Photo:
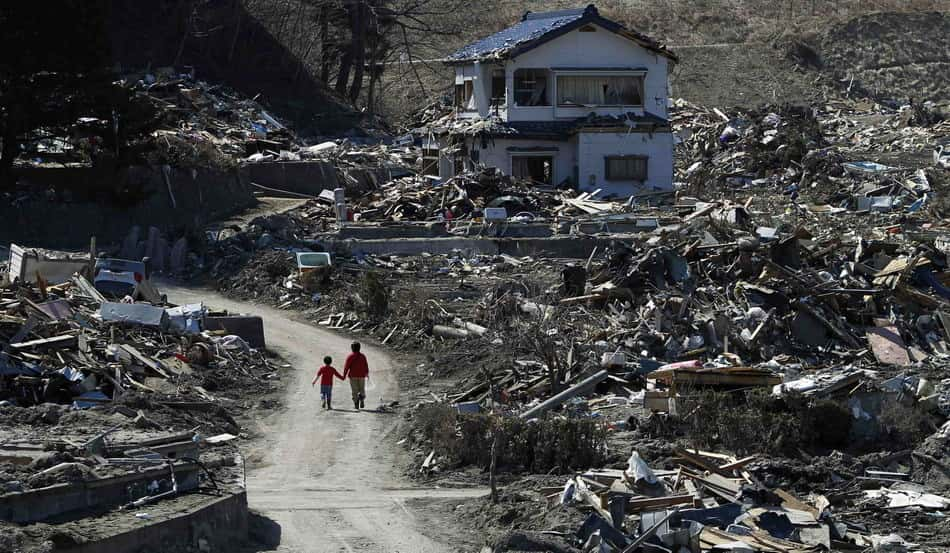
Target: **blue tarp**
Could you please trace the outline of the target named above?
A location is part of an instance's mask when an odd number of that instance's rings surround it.
[[[7,354],[0,352],[0,376],[17,376],[21,375],[34,376],[38,376],[42,374],[43,370],[38,366],[32,363],[18,361],[10,358]]]

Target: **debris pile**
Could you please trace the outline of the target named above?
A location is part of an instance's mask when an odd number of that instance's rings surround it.
[[[494,168],[486,168],[456,176],[442,183],[430,178],[406,177],[394,180],[382,188],[358,199],[358,209],[361,221],[387,220],[394,221],[470,220],[483,218],[485,208],[502,208],[516,220],[532,221],[538,218],[549,218],[560,203],[556,194],[539,190],[502,173]]]
[[[237,319],[229,315],[212,313],[202,304],[168,307],[143,302],[109,301],[82,275],[77,274],[64,284],[35,286],[17,283],[2,290],[0,298],[3,314],[0,320],[4,342],[0,388],[4,405],[25,407],[45,403],[56,403],[85,408],[117,402],[128,392],[148,394],[155,401],[179,401],[216,403],[216,399],[203,384],[222,390],[259,384],[275,376],[277,371],[261,352],[262,340],[254,331],[243,332],[244,338],[221,330],[223,318]]]
[[[92,115],[81,117],[70,124],[55,128],[38,127],[25,137],[23,148],[16,163],[21,166],[79,166],[117,161],[186,167],[202,166],[233,167],[235,159],[266,150],[287,150],[297,141],[291,131],[254,100],[244,98],[227,87],[198,80],[193,75],[167,67],[157,70],[123,75],[104,96],[121,99],[117,104],[99,105],[102,100],[99,96],[84,98]]]
[[[297,141],[292,131],[270,114],[256,100],[243,98],[237,93],[220,84],[212,84],[195,79],[193,74],[182,74],[167,67],[165,70],[126,76],[121,83],[137,95],[152,104],[156,110],[159,123],[150,136],[161,152],[162,159],[153,160],[176,166],[193,165],[195,152],[214,152],[223,159],[242,157],[265,150],[286,150]],[[163,153],[161,144],[165,145]]]
[[[706,451],[675,449],[674,463],[668,470],[653,470],[634,450],[624,469],[589,470],[571,478],[561,491],[550,495],[561,504],[577,505],[591,512],[571,539],[586,552],[597,546],[599,551],[644,551],[658,549],[695,552],[724,550],[769,551],[842,550],[871,548],[879,552],[882,543],[907,543],[895,534],[873,534],[859,517],[874,513],[935,513],[950,506],[950,499],[923,491],[921,487],[905,481],[907,474],[868,469],[864,476],[803,500],[785,490],[766,486],[750,472],[749,466],[757,461],[755,456],[741,458]]]
[[[90,266],[75,267],[76,259],[58,260],[76,270],[70,277],[56,278],[62,269],[48,256],[39,259],[33,278],[19,278],[0,289],[0,416],[4,429],[0,434],[0,456],[6,464],[0,465],[0,520],[20,523],[35,522],[54,516],[79,516],[71,511],[119,507],[126,498],[127,507],[139,507],[198,488],[199,483],[216,486],[210,468],[235,465],[231,449],[197,462],[199,451],[232,441],[241,431],[235,416],[255,406],[244,401],[253,390],[264,407],[280,376],[280,365],[265,356],[261,318],[211,312],[203,303],[175,306],[146,302],[132,303],[138,291],[122,299],[110,300],[86,278]],[[57,509],[32,509],[34,498],[47,493],[52,485],[108,487],[113,480],[129,485],[128,494],[103,494],[87,506],[63,501]],[[24,265],[31,259],[22,254],[12,265]]]
[[[10,265],[13,282],[0,288],[0,507],[0,527],[8,545],[17,550],[41,550],[48,540],[86,540],[109,534],[90,513],[108,513],[115,519],[164,518],[181,514],[183,506],[193,507],[243,492],[243,470],[232,442],[243,432],[238,417],[249,417],[251,409],[273,409],[283,365],[265,355],[261,318],[213,312],[203,304],[167,305],[146,274],[136,273],[134,292],[107,297],[121,280],[119,260],[104,258],[96,260],[94,284],[89,255],[68,257],[13,246]],[[128,531],[118,521],[108,532]],[[133,301],[145,295],[153,301]],[[55,519],[60,525],[43,524]]]
[[[705,195],[750,190],[762,190],[784,195],[791,200],[802,198],[808,211],[859,212],[918,211],[933,200],[935,170],[927,167],[931,151],[939,168],[939,155],[945,147],[950,124],[936,109],[911,105],[896,109],[866,103],[834,101],[820,107],[771,106],[730,116],[718,109],[707,109],[678,100],[672,115],[674,129],[681,141],[677,147],[677,173],[693,193]],[[866,161],[869,156],[877,157],[879,161]]]
[[[681,178],[688,185],[661,203],[635,198],[627,204],[592,200],[590,196],[522,187],[489,169],[441,183],[422,177],[402,178],[351,198],[360,219],[337,230],[326,207],[315,201],[273,219],[261,220],[213,245],[204,262],[225,291],[302,311],[309,320],[340,330],[371,335],[388,346],[427,355],[404,376],[422,407],[412,410],[413,425],[425,425],[431,403],[451,410],[432,428],[487,451],[495,417],[534,426],[537,433],[561,420],[602,425],[614,450],[646,441],[717,449],[738,457],[759,454],[748,470],[768,486],[731,469],[723,474],[690,460],[689,476],[669,481],[667,496],[690,495],[690,509],[762,509],[704,529],[707,549],[726,537],[747,549],[804,550],[815,540],[864,546],[894,520],[888,517],[852,524],[853,517],[829,518],[827,508],[805,499],[792,510],[819,511],[807,520],[786,512],[788,532],[772,535],[777,488],[828,494],[828,500],[838,511],[891,501],[854,489],[887,471],[906,484],[883,481],[891,494],[917,486],[913,492],[939,494],[947,487],[945,422],[950,413],[950,385],[943,370],[950,348],[950,273],[947,255],[950,232],[943,220],[947,171],[938,155],[946,122],[902,123],[908,112],[847,103],[816,111],[778,107],[736,117],[685,105],[679,107]],[[546,229],[542,237],[592,240],[582,257],[530,256],[457,250],[448,254],[371,255],[339,238],[371,229],[429,238],[470,235],[492,200],[520,195],[529,207],[506,209],[504,231]],[[434,479],[467,463],[486,468],[485,455],[463,455],[422,432],[414,432],[415,473]],[[567,474],[586,469],[571,451],[547,451],[541,464],[518,434],[500,440],[525,462],[498,465],[516,473],[537,466]],[[295,257],[308,251],[327,253],[332,267],[313,280]],[[838,472],[809,470],[808,466],[836,460],[835,449],[852,458],[843,485]],[[716,469],[733,461],[699,453],[699,460]],[[647,527],[622,531],[628,547]],[[434,218],[444,233],[427,233],[436,226],[413,223]],[[750,502],[729,492],[749,488]],[[502,245],[507,236],[488,233]],[[750,534],[766,541],[749,545]]]

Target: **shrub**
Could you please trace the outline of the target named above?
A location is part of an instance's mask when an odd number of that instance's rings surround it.
[[[389,311],[389,302],[390,292],[389,288],[381,274],[375,271],[369,271],[364,273],[360,282],[359,295],[363,302],[363,311],[374,321],[382,320]]]
[[[602,422],[586,419],[551,417],[531,422],[512,417],[497,417],[484,414],[458,414],[454,408],[446,405],[429,405],[419,409],[415,416],[414,424],[436,452],[457,467],[466,466],[489,467],[494,428],[503,433],[498,462],[499,467],[512,471],[548,472],[553,471],[564,472],[598,466],[604,462],[606,429]]]

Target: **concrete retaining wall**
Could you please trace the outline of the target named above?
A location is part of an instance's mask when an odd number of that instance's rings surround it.
[[[249,163],[242,165],[240,171],[247,181],[271,188],[315,196],[319,195],[322,190],[327,189],[332,190],[338,186],[338,181],[335,167],[332,163],[323,161],[302,161],[300,162],[273,162]]]
[[[487,255],[505,254],[517,257],[526,256],[540,256],[585,259],[590,255],[594,247],[607,248],[616,236],[602,238],[589,237],[559,236],[546,238],[531,238],[501,239],[454,237],[450,238],[412,238],[361,240],[327,240],[334,251],[356,254],[392,255],[447,254],[458,249],[466,255],[482,254]]]
[[[163,551],[167,552],[191,550],[232,551],[247,540],[248,530],[248,514],[246,493],[242,491],[215,498],[171,518],[157,521],[89,543],[57,547],[53,550],[57,553],[138,553],[142,551]]]
[[[166,465],[120,476],[87,482],[59,484],[35,490],[0,495],[0,520],[21,523],[30,523],[94,509],[115,507],[155,494],[147,489],[152,482],[159,482],[159,493],[171,489],[170,472]],[[198,467],[190,462],[175,465],[175,475],[180,491],[192,490],[198,487]]]
[[[139,166],[114,170],[99,168],[24,168],[17,171],[18,178],[35,190],[50,192],[15,206],[6,203],[0,204],[0,243],[12,242],[26,246],[39,246],[53,248],[88,248],[90,236],[96,236],[100,244],[119,242],[134,224],[146,228],[154,226],[164,231],[182,231],[196,228],[255,203],[251,187],[236,169],[229,172],[210,169],[170,169],[166,172],[162,167]]]
[[[384,239],[407,238],[425,238],[446,237],[450,236],[446,229],[444,223],[403,223],[396,225],[370,225],[350,224],[339,230],[334,236],[343,239]]]

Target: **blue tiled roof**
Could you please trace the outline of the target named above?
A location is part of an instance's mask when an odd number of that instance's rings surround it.
[[[676,61],[676,56],[664,47],[649,37],[625,28],[621,25],[600,16],[595,6],[591,4],[585,8],[535,13],[527,12],[520,23],[461,48],[447,57],[445,61],[450,64],[490,58],[502,58],[520,53],[588,23],[595,23],[611,31],[635,41],[645,48],[649,49]]]
[[[458,61],[476,59],[495,53],[502,55],[517,46],[540,38],[549,33],[582,19],[591,12],[591,7],[578,9],[526,14],[523,20],[517,24],[466,46],[458,50],[447,57],[447,61]],[[595,15],[597,10],[592,10]]]

